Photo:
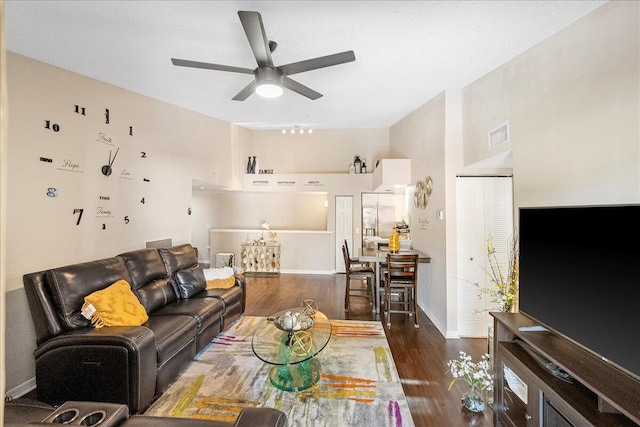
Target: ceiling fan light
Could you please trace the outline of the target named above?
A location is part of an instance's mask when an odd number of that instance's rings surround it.
[[[261,83],[256,87],[255,92],[259,95],[266,98],[275,98],[280,96],[283,94],[283,90],[282,86],[272,83]]]

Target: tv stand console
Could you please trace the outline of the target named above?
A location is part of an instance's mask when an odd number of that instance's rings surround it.
[[[494,425],[514,427],[523,426],[529,427],[636,426],[640,425],[640,381],[618,369],[569,340],[551,331],[526,330],[536,324],[531,318],[519,313],[492,313],[494,320],[494,403],[493,411]],[[556,376],[545,366],[545,361],[566,373],[570,381]]]

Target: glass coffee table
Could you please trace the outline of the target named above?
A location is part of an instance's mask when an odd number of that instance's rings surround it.
[[[328,318],[322,313],[318,311],[313,316],[314,322],[311,328],[300,331],[287,331],[279,328],[275,325],[273,320],[265,320],[264,325],[257,330],[252,339],[252,350],[257,357],[264,362],[273,365],[269,374],[271,383],[279,389],[287,391],[298,391],[306,389],[314,385],[320,378],[320,363],[316,357],[327,345],[331,336],[331,324]],[[292,308],[275,314],[268,319],[276,319],[288,312],[299,312],[301,308]]]

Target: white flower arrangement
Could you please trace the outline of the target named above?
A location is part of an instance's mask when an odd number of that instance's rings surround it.
[[[449,391],[456,380],[463,379],[472,388],[489,391],[493,390],[493,379],[490,372],[489,358],[489,354],[482,355],[481,360],[475,363],[471,361],[473,359],[461,350],[459,360],[454,359],[447,363],[453,378],[448,387]]]

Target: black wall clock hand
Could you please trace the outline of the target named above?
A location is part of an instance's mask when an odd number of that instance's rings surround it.
[[[112,159],[111,156],[111,149],[110,151],[108,164],[103,166],[101,170],[103,175],[108,176],[112,175],[112,166],[119,151],[119,147],[114,155]]]

